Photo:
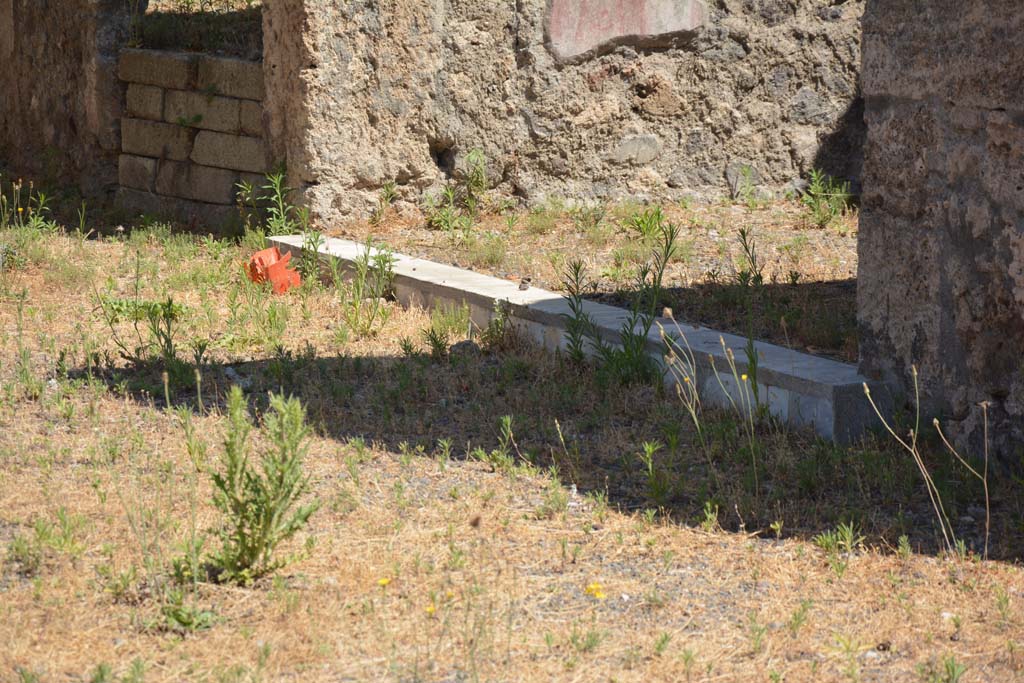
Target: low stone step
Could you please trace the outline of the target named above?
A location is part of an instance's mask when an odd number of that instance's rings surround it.
[[[822,437],[846,444],[881,426],[863,391],[866,382],[883,412],[889,413],[893,397],[888,387],[862,378],[854,365],[801,352],[756,340],[757,376],[760,400],[776,418],[792,427],[812,428]],[[485,327],[498,305],[506,305],[513,324],[548,349],[565,349],[567,325],[571,311],[566,300],[559,294],[531,286],[524,290],[516,283],[451,266],[394,253],[395,293],[401,305],[427,307],[468,304],[474,324]],[[665,376],[673,391],[685,375],[698,388],[703,403],[727,408],[750,400],[752,392],[741,377],[750,374],[746,357],[747,339],[733,335],[660,317],[648,336],[647,349],[664,367],[666,343],[661,334],[665,333],[689,360]],[[630,313],[624,309],[589,301],[583,304],[603,340],[616,344]],[[318,247],[321,260],[335,259],[349,269],[367,246],[351,241],[329,237]],[[270,237],[271,244],[300,255],[304,240],[302,236]]]

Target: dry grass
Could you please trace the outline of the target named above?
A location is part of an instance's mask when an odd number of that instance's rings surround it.
[[[420,311],[397,311],[376,338],[342,341],[336,332],[339,309],[330,289],[309,288],[287,295],[288,325],[280,335],[265,329],[265,292],[245,305],[238,246],[169,235],[160,229],[107,241],[0,233],[0,242],[16,243],[23,260],[0,280],[0,610],[0,679],[45,681],[120,680],[136,660],[144,663],[144,681],[532,680],[701,681],[942,680],[949,657],[968,669],[963,681],[1024,679],[1024,576],[1015,563],[934,556],[935,532],[922,489],[898,451],[876,441],[848,451],[764,427],[765,489],[755,496],[744,479],[747,456],[715,451],[724,483],[716,488],[676,403],[645,387],[603,388],[589,371],[527,349],[455,356],[444,364],[402,354],[403,336],[417,343],[431,317]],[[307,531],[316,541],[309,555],[250,588],[199,583],[185,604],[217,615],[211,629],[181,633],[167,630],[160,590],[191,531],[217,527],[207,470],[216,467],[225,425],[221,404],[228,383],[245,382],[254,415],[265,409],[267,389],[300,395],[317,430],[306,465],[322,505]],[[131,368],[118,358],[97,310],[92,286],[130,296],[137,263],[145,296],[171,294],[187,307],[179,337],[184,358],[191,339],[213,340],[203,371],[202,410],[193,387],[173,387],[171,401],[191,409],[209,457],[196,465],[187,453],[177,415],[165,407],[159,368]],[[658,515],[635,457],[643,440],[674,441],[662,454],[672,488]],[[997,483],[996,553],[1019,557],[1020,492]],[[869,544],[831,562],[808,538],[854,515]],[[935,461],[963,536],[976,546],[977,525],[964,518],[979,498],[964,478]],[[37,521],[54,522],[66,512],[69,532],[42,545],[39,567],[28,570],[15,551],[15,538],[33,539]],[[514,415],[516,466],[499,466],[464,455],[473,448],[498,449],[497,416]],[[699,526],[706,499],[721,504],[720,528]],[[897,555],[891,548],[900,532],[926,554]],[[728,433],[729,416],[712,416],[710,426]],[[19,348],[29,350],[29,373],[19,371]],[[18,297],[24,290],[23,331],[18,333]],[[767,527],[774,520],[784,521],[781,541]],[[110,665],[111,678],[94,678],[100,664]],[[451,458],[444,457],[438,439],[451,440]],[[557,419],[567,440],[564,450],[554,428]]]
[[[814,227],[806,209],[795,200],[753,204],[727,203],[662,206],[666,218],[682,227],[676,259],[666,273],[664,305],[671,307],[678,318],[746,336],[749,322],[743,294],[735,285],[735,274],[747,266],[737,234],[742,227],[750,232],[762,265],[765,285],[754,291],[754,337],[799,349],[855,361],[857,357],[856,324],[856,212],[838,218],[829,228]],[[613,303],[627,301],[638,264],[650,258],[650,252],[628,226],[629,219],[646,207],[631,204],[591,205],[585,215],[556,204],[544,210],[525,214],[512,211],[481,216],[467,240],[428,228],[416,211],[402,217],[393,213],[377,224],[351,224],[341,234],[363,238],[374,234],[398,251],[466,267],[511,279],[531,277],[535,285],[559,292],[567,262],[583,257],[595,282],[594,298]]]
[[[262,3],[258,0],[154,0],[149,3],[146,15],[141,19],[140,26],[141,47],[152,49],[193,51],[252,60],[262,60]]]

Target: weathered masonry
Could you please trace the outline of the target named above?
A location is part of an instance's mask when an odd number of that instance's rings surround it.
[[[119,125],[123,93],[116,77],[117,54],[127,38],[129,19],[124,0],[62,0],[58,2],[40,2],[36,0],[0,0],[0,159],[10,170],[47,179],[75,182],[89,195],[109,194],[116,185],[116,164],[120,143]]]
[[[262,64],[254,62],[192,54],[125,49],[119,59],[119,76],[126,89],[125,111],[121,121],[121,154],[119,158],[119,204],[152,214],[170,214],[212,223],[228,220],[234,212],[239,182],[244,181],[259,187],[265,184],[264,175],[270,167],[264,132],[262,100],[264,96]]]
[[[264,58],[268,89],[267,108],[275,157],[288,161],[291,185],[300,188],[313,216],[332,223],[370,212],[384,183],[395,182],[402,201],[417,202],[458,171],[467,152],[476,147],[486,154],[489,174],[499,190],[535,205],[549,197],[670,200],[688,196],[721,197],[746,176],[759,192],[784,192],[816,166],[857,181],[864,128],[858,86],[862,0],[834,3],[821,0],[486,0],[354,2],[347,0],[275,0],[264,9]]]
[[[912,397],[911,365],[917,364],[927,415],[937,415],[970,439],[973,453],[983,452],[982,402],[987,402],[993,446],[1016,461],[1024,452],[1024,45],[1024,5],[1018,0],[881,0],[870,3],[864,18],[863,90],[866,97],[868,133],[859,250],[859,302],[861,365],[866,374],[895,383]]]
[[[815,166],[857,182],[863,127],[857,82],[863,0],[834,5],[817,0],[533,0],[456,0],[444,3],[401,0],[355,3],[344,0],[265,0],[263,16],[266,140],[272,163],[284,162],[314,219],[328,224],[368,214],[382,186],[394,182],[406,207],[437,191],[475,147],[485,152],[490,178],[500,191],[534,205],[553,197],[585,200],[633,198],[666,201],[687,197],[719,197],[747,181],[756,192],[777,193],[792,187]],[[0,159],[17,170],[75,180],[95,194],[117,190],[129,79],[118,79],[118,58],[127,38],[128,6],[123,0],[68,0],[59,4],[0,0],[0,50],[11,55],[0,75]],[[169,205],[155,197],[180,196],[188,182],[137,182],[151,164],[134,164],[128,189],[151,193],[150,204]],[[144,117],[128,111],[128,138],[136,137]],[[162,89],[187,93],[193,86],[178,80]],[[124,152],[151,160],[159,156]]]

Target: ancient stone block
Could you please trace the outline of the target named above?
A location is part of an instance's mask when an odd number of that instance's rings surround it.
[[[197,136],[191,158],[194,162],[203,165],[262,174],[268,167],[266,146],[261,138],[231,135],[209,131],[201,131]]]
[[[1018,49],[981,50],[980,46],[998,46],[1009,36],[1017,36],[1024,32],[1024,13],[1018,0],[992,0],[981,5],[977,14],[966,13],[964,0],[938,0],[927,3],[915,3],[902,0],[867,3],[864,19],[865,44],[862,82],[865,95],[882,95],[923,99],[929,97],[964,103],[970,101],[977,107],[986,109],[1013,108],[1019,101],[1024,54]]]
[[[632,135],[623,139],[613,151],[610,156],[611,160],[620,163],[647,164],[659,156],[662,146],[660,140],[656,135]]]
[[[263,108],[261,103],[245,100],[240,101],[240,128],[242,133],[246,135],[259,137],[263,137]]]
[[[126,118],[121,122],[122,136],[122,151],[130,154],[175,160],[187,160],[192,150],[193,133],[184,127],[173,124]]]
[[[547,30],[550,49],[559,60],[572,60],[620,45],[633,45],[643,47],[666,46],[681,38],[692,37],[695,31],[707,21],[709,14],[703,0],[551,0],[547,18]]]
[[[925,4],[904,0],[868,3],[863,63],[868,131],[858,249],[858,314],[861,366],[865,374],[891,382],[913,397],[919,385],[923,417],[939,416],[945,429],[968,451],[1013,454],[1024,440],[1024,373],[1020,361],[1020,340],[1024,339],[1024,178],[1024,94],[1019,87],[1024,58],[1008,38],[1024,30],[1024,14],[1015,0],[941,0]],[[987,430],[978,404],[987,403]]]
[[[202,56],[199,63],[197,89],[231,97],[260,101],[264,98],[263,63],[244,60]]]
[[[196,67],[196,57],[192,54],[149,50],[128,49],[121,52],[118,72],[121,79],[126,82],[153,85],[173,89],[189,89],[195,81]]]
[[[152,191],[156,173],[157,163],[156,159],[125,154],[121,154],[119,158],[118,171],[118,181],[120,186],[147,191]]]
[[[128,86],[126,98],[127,114],[131,117],[159,121],[163,120],[164,92],[160,87],[132,83]]]
[[[200,201],[213,204],[234,204],[238,174],[232,171],[202,166],[185,162],[168,162],[161,163],[156,178],[155,187],[157,194]]]
[[[237,133],[239,129],[239,120],[240,100],[231,98],[212,96],[192,91],[167,91],[163,117],[166,122],[196,128],[233,133]]]
[[[121,140],[120,131],[120,120],[123,115],[122,98],[122,85],[116,74],[116,58],[96,54],[83,65],[83,70],[86,81],[91,86],[85,94],[85,115],[88,127],[95,135],[95,139],[101,150],[115,154],[120,151]]]

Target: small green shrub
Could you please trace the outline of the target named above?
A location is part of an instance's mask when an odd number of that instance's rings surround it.
[[[374,226],[380,225],[393,203],[398,197],[397,187],[394,181],[388,181],[381,188],[378,199],[378,205],[371,214],[369,222]]]
[[[660,210],[654,209],[642,217],[643,228],[651,236],[650,260],[640,265],[635,276],[634,288],[629,316],[620,329],[618,343],[611,343],[601,338],[592,322],[584,311],[583,292],[588,286],[585,270],[581,262],[572,262],[564,276],[563,287],[568,293],[564,296],[571,310],[567,322],[568,350],[571,358],[579,362],[585,354],[584,338],[596,355],[599,381],[622,384],[655,383],[662,375],[660,365],[647,351],[648,336],[653,327],[661,301],[664,275],[667,266],[674,256],[679,232],[678,227],[664,220]],[[656,223],[656,228],[649,225],[652,221]]]
[[[509,303],[505,301],[496,300],[493,313],[486,327],[479,331],[479,339],[481,347],[490,352],[495,352],[507,350],[513,347],[516,341],[516,336],[510,322]]]
[[[526,225],[528,232],[534,235],[543,235],[552,232],[556,226],[558,217],[558,213],[550,208],[533,208],[528,215]]]
[[[309,479],[303,472],[303,461],[307,448],[306,441],[310,431],[305,422],[305,412],[298,399],[271,394],[270,410],[264,421],[273,446],[260,458],[259,468],[250,460],[248,439],[252,428],[248,418],[246,403],[241,389],[233,386],[228,397],[228,432],[225,439],[222,470],[211,475],[215,489],[214,503],[225,519],[220,534],[221,550],[211,558],[218,580],[246,583],[286,565],[294,558],[275,557],[277,547],[305,527],[310,517],[319,508],[319,502],[299,503],[309,489]]]
[[[852,207],[852,197],[850,193],[850,183],[846,181],[839,181],[819,170],[812,170],[808,188],[801,197],[801,202],[809,209],[813,223],[820,228],[826,227],[839,216],[844,214]]]
[[[468,260],[472,265],[480,267],[499,268],[505,261],[507,250],[505,238],[500,234],[489,232],[479,236],[471,236],[467,242],[467,254]]]
[[[460,339],[467,337],[470,331],[471,317],[469,305],[464,302],[460,305],[452,304],[441,304],[434,307],[431,311],[431,328],[442,331],[451,338]]]
[[[663,213],[661,207],[654,207],[645,209],[638,213],[632,215],[627,222],[627,226],[641,237],[644,242],[651,242],[657,238],[665,222]]]
[[[448,185],[441,194],[440,198],[431,198],[427,200],[424,210],[428,228],[445,231],[454,241],[463,241],[469,237],[481,209],[481,205],[488,187],[488,181],[486,171],[486,158],[481,150],[473,149],[467,154],[465,168],[456,181]]]
[[[35,189],[34,184],[30,182],[27,187],[22,180],[12,181],[7,187],[0,175],[0,230],[17,229],[27,229],[33,231],[56,232],[59,228],[58,224],[50,218],[49,198],[45,193]]]
[[[443,329],[439,329],[432,326],[421,331],[422,338],[429,348],[432,360],[439,363],[446,361],[449,353],[449,339],[448,332]]]
[[[70,514],[62,507],[56,511],[56,525],[40,517],[34,522],[32,534],[28,536],[18,535],[14,537],[8,546],[6,560],[17,566],[18,572],[25,576],[34,576],[39,573],[45,560],[51,551],[67,555],[76,558],[84,552],[84,545],[80,539],[80,532],[85,524],[85,519],[79,515]]]
[[[209,629],[215,624],[217,617],[213,611],[200,608],[186,600],[185,592],[178,590],[172,590],[161,608],[161,614],[164,620],[162,626],[165,630],[182,634]]]
[[[260,232],[272,236],[305,233],[309,228],[309,214],[308,209],[294,205],[291,201],[292,189],[285,184],[286,175],[283,169],[265,176],[266,184],[259,187],[243,181],[238,184],[237,201],[245,232]]]
[[[332,259],[330,266],[332,279],[342,303],[342,316],[344,329],[358,337],[372,336],[389,320],[391,312],[386,300],[391,296],[394,279],[394,266],[395,260],[392,252],[384,248],[374,248],[372,243],[368,242],[364,251],[357,256],[352,268],[351,278],[345,283],[337,261]]]

